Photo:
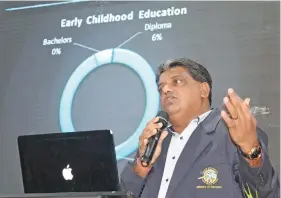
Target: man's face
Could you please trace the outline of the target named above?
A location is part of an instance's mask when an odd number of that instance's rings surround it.
[[[190,75],[185,68],[178,66],[180,67],[175,67],[168,70],[161,74],[159,78],[158,87],[159,92],[161,100],[162,109],[167,112],[170,116],[174,114],[188,111],[192,112],[200,107],[202,100],[200,90],[200,82],[195,81]]]

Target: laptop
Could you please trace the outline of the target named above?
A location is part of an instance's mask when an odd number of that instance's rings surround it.
[[[47,193],[70,192],[94,192],[115,191],[119,191],[119,180],[114,141],[113,135],[110,130],[96,130],[94,131],[87,131],[63,133],[43,134],[18,136],[18,142],[21,167],[22,171],[24,191],[26,193]]]

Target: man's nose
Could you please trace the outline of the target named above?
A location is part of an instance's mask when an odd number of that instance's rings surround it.
[[[162,91],[162,93],[166,95],[167,93],[172,91],[172,89],[170,85],[169,84],[165,84],[167,85],[163,86]]]

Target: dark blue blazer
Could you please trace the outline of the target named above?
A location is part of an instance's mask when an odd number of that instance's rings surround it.
[[[263,156],[262,166],[258,168],[251,168],[246,161],[241,155],[239,151],[232,141],[229,135],[228,129],[225,123],[222,119],[219,109],[214,109],[205,120],[201,122],[195,130],[184,148],[176,165],[166,196],[166,198],[243,198],[250,198],[250,194],[255,198],[257,193],[259,198],[280,198],[280,190],[278,174],[271,164],[268,154],[267,147],[268,142],[267,135],[261,129],[257,128],[258,137],[262,146]],[[169,134],[163,143],[161,154],[147,177],[144,179],[135,174],[132,169],[132,165],[128,164],[124,169],[121,175],[121,184],[125,189],[134,193],[137,198],[141,193],[141,198],[157,198],[165,164],[168,148],[171,138],[171,134]]]

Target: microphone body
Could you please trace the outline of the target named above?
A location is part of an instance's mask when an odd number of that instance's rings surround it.
[[[145,151],[142,157],[141,158],[141,162],[142,166],[146,167],[149,166],[150,163],[152,159],[155,152],[156,148],[158,144],[158,142],[163,130],[168,126],[168,115],[166,112],[162,111],[159,111],[156,117],[159,117],[159,121],[156,123],[162,123],[162,127],[161,128],[157,130],[157,133],[149,138],[147,146]]]

